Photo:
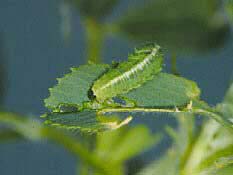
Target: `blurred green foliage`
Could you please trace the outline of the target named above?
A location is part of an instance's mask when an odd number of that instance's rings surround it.
[[[119,164],[126,161],[130,158],[139,153],[151,147],[157,143],[160,137],[159,135],[152,135],[147,127],[143,126],[137,126],[130,129],[129,127],[124,127],[112,132],[106,132],[98,134],[97,139],[97,143],[95,151],[96,153],[105,159],[115,163],[115,164]]]
[[[229,31],[229,25],[224,17],[223,11],[221,8],[221,1],[217,0],[193,0],[189,1],[183,0],[156,0],[152,1],[145,1],[142,6],[129,10],[120,20],[116,25],[117,31],[125,33],[125,35],[132,39],[143,41],[156,41],[166,48],[170,51],[178,52],[180,51],[184,52],[191,51],[195,52],[204,51],[221,46],[227,38]]]
[[[232,4],[231,0],[224,1],[218,0],[192,0],[188,1],[184,0],[146,0],[138,3],[138,5],[132,5],[119,16],[110,23],[105,23],[103,19],[111,15],[111,13],[116,5],[121,2],[118,0],[99,0],[97,4],[95,0],[72,0],[85,21],[91,20],[92,22],[101,24],[102,31],[96,35],[106,35],[109,33],[115,35],[121,35],[133,41],[145,42],[150,41],[159,43],[164,48],[174,53],[183,53],[188,52],[195,53],[206,52],[212,49],[222,47],[230,34],[230,19],[232,19]],[[229,20],[224,16],[229,15]],[[88,28],[88,25],[84,25]]]
[[[227,15],[232,25],[233,25],[233,0],[225,0],[225,9],[227,13]]]

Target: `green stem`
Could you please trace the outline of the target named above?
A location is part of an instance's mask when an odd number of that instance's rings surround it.
[[[89,166],[85,163],[82,162],[80,163],[79,164],[77,172],[77,175],[89,175]]]
[[[96,143],[96,135],[94,134],[92,135],[85,135],[81,136],[81,141],[82,139],[84,143],[83,143],[86,148],[90,151],[93,151],[94,148]],[[84,162],[80,162],[81,167],[80,165],[77,172],[80,175],[89,175],[91,173],[91,169],[89,165],[88,164]]]
[[[198,108],[194,108],[190,109],[186,108],[181,109],[177,108],[170,109],[152,108],[105,108],[98,111],[98,114],[112,113],[127,112],[153,112],[170,113],[177,113],[186,112],[190,112],[194,114],[201,114],[199,115],[210,117],[214,119],[221,124],[225,126],[233,132],[233,124],[232,124],[224,119],[224,117],[219,115],[219,114],[210,110]]]
[[[102,50],[104,39],[104,37],[103,24],[101,24],[91,19],[87,19],[85,22],[86,29],[87,45],[87,58],[88,62],[95,63],[101,63],[102,61]]]
[[[233,124],[232,124],[224,119],[224,117],[215,112],[209,110],[203,109],[196,108],[192,109],[192,112],[195,114],[201,114],[199,115],[210,117],[214,119],[219,123],[226,127],[227,128],[231,131],[233,132]]]
[[[0,142],[4,142],[15,141],[21,140],[24,138],[19,134],[17,134],[19,133],[9,129],[4,129],[3,131],[0,131]]]
[[[178,71],[177,64],[177,56],[174,52],[171,56],[171,72],[175,75],[180,75]]]
[[[185,167],[186,163],[187,162],[189,158],[196,140],[198,140],[195,138],[197,138],[199,134],[196,133],[194,128],[195,126],[193,117],[195,116],[192,114],[190,115],[177,115],[179,118],[179,128],[181,128],[180,132],[181,131],[185,131],[187,134],[187,144],[183,152],[180,157],[179,170],[180,173],[178,174],[182,175],[184,167]],[[185,118],[188,117],[190,118]]]
[[[86,19],[85,21],[86,31],[86,35],[87,41],[86,39],[87,48],[87,52],[86,50],[87,56],[87,61],[90,63],[101,63],[102,61],[102,50],[104,39],[104,34],[103,25],[92,19]],[[82,175],[88,175],[90,170],[89,171],[89,166],[83,162],[82,162],[80,167],[79,168],[79,174]],[[92,139],[88,138],[84,138],[85,141],[89,150],[93,150],[90,147],[93,142],[92,143]]]
[[[135,108],[129,107],[125,107],[123,108],[105,108],[98,111],[98,115],[99,114],[112,113],[117,112],[115,113],[126,112],[161,112],[168,113],[183,112],[185,111],[181,111],[177,108],[171,109],[155,108]]]

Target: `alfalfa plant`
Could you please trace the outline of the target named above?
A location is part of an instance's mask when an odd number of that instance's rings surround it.
[[[77,7],[82,17],[82,22],[86,28],[87,38],[88,64],[71,68],[71,72],[62,77],[57,79],[58,83],[50,89],[50,95],[44,102],[49,111],[42,116],[44,123],[27,118],[20,117],[16,114],[5,112],[0,112],[0,121],[5,127],[1,129],[0,136],[2,141],[10,139],[25,139],[35,140],[48,139],[62,145],[75,156],[80,159],[82,163],[78,170],[78,174],[84,175],[91,174],[122,175],[127,173],[126,161],[156,144],[161,138],[160,134],[153,135],[146,126],[139,126],[127,127],[138,113],[168,113],[175,116],[179,124],[178,130],[166,126],[166,130],[174,142],[164,155],[136,173],[140,175],[151,175],[155,174],[168,175],[228,175],[233,174],[233,84],[226,93],[224,100],[215,106],[209,105],[200,98],[201,91],[196,83],[183,77],[164,72],[163,67],[164,54],[160,46],[154,43],[144,45],[135,49],[133,53],[128,55],[128,60],[109,64],[101,64],[101,51],[104,39],[109,34],[119,33],[132,39],[147,41],[156,41],[176,54],[185,51],[205,51],[220,45],[231,29],[229,23],[222,14],[223,8],[219,8],[220,1],[202,0],[189,1],[181,0],[177,1],[171,0],[151,1],[142,7],[129,10],[123,17],[111,24],[104,22],[104,18],[108,15],[119,0],[102,0],[97,3],[93,0],[71,0],[62,5],[63,18],[67,20],[67,11],[68,4]],[[195,126],[195,116],[207,117],[199,130]],[[224,3],[227,14],[231,14],[231,0]],[[63,28],[66,37],[70,35],[67,26],[68,20]],[[167,8],[166,13],[163,7]]]

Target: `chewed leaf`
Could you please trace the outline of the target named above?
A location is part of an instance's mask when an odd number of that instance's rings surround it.
[[[49,98],[45,99],[45,106],[52,109],[56,109],[61,104],[67,104],[79,107],[81,107],[84,102],[90,101],[90,99],[88,93],[94,81],[100,76],[107,70],[109,66],[104,64],[99,64],[95,65],[84,65],[77,68],[71,68],[72,72],[66,75],[62,78],[58,79],[58,84],[54,87],[50,89],[50,94]]]
[[[131,121],[132,117],[129,117],[123,120],[119,120],[117,117],[113,116],[97,116],[96,111],[92,110],[84,110],[84,111],[76,113],[55,113],[45,114],[43,117],[46,119],[45,124],[59,128],[62,128],[67,130],[84,132],[93,133],[99,132],[107,130],[112,130],[117,129]]]
[[[92,88],[93,92],[96,97],[97,101],[103,101],[110,98],[117,96],[117,95],[126,93],[133,89],[137,88],[147,81],[152,79],[154,75],[161,71],[162,67],[163,56],[160,51],[160,46],[153,44],[144,47],[140,49],[135,50],[134,54],[130,55],[128,61],[120,63],[117,67],[112,69],[95,82]]]
[[[128,98],[128,100],[131,100],[135,102],[136,106],[141,107],[148,107],[146,108],[155,107],[174,107],[185,106],[190,103],[191,100],[199,97],[200,93],[199,89],[195,83],[191,81],[171,74],[163,73],[159,73],[159,74],[155,76],[152,80],[147,82],[139,88],[135,89],[124,95],[124,97]]]

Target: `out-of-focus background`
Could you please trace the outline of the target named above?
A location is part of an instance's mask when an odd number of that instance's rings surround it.
[[[56,82],[56,78],[62,76],[69,71],[69,68],[86,63],[85,40],[85,30],[82,24],[80,15],[74,10],[71,11],[72,19],[71,17],[72,30],[70,39],[67,41],[62,35],[61,29],[62,19],[61,9],[60,5],[62,1],[52,0],[47,1],[11,0],[0,0],[0,89],[1,105],[3,109],[23,114],[39,116],[46,111],[43,104],[43,99],[48,96],[48,88],[53,86]],[[229,34],[221,47],[203,52],[192,54],[194,53],[177,54],[177,67],[181,75],[197,82],[202,91],[202,98],[213,105],[221,101],[232,77],[233,65],[233,41],[232,34]],[[50,175],[75,174],[75,163],[74,158],[60,147],[47,143],[23,143],[13,144],[0,144],[0,175],[33,175],[46,174]],[[127,56],[137,44],[122,36],[109,36],[105,41],[103,51],[103,61],[109,63],[113,60],[125,60]],[[105,20],[109,23],[122,15],[122,13],[139,2],[134,0],[121,0],[114,9],[112,15]],[[142,122],[146,123],[155,131],[159,130],[167,123],[174,123],[171,117],[166,115],[160,118],[158,117],[143,119]],[[170,144],[166,138],[153,154],[146,154],[142,161],[148,161],[160,155],[166,146]],[[165,62],[165,69],[169,72],[171,66],[169,58],[171,54],[168,52]]]

